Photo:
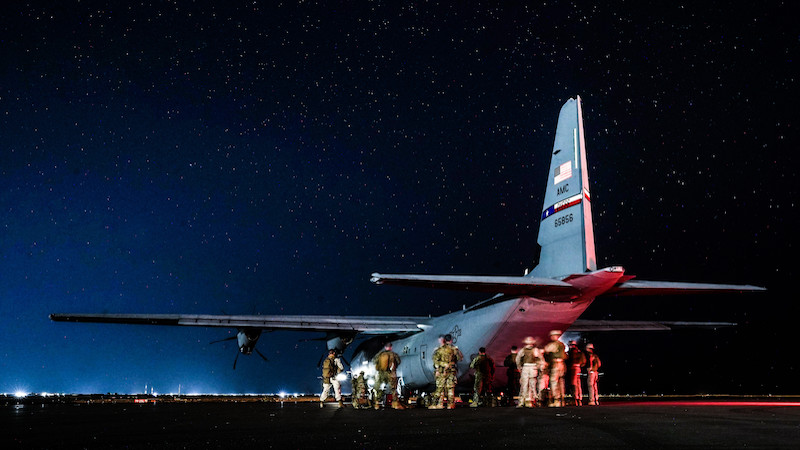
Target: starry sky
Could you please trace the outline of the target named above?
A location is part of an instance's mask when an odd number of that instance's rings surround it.
[[[568,97],[582,96],[599,266],[620,265],[640,279],[751,284],[768,287],[766,295],[612,298],[595,301],[583,318],[734,321],[736,328],[591,336],[606,365],[602,391],[620,393],[797,393],[796,343],[793,339],[797,241],[797,115],[789,101],[796,96],[798,33],[787,2],[735,9],[725,2],[673,2],[658,6],[633,2],[518,4],[514,2],[131,2],[18,2],[3,9],[0,30],[0,392],[137,393],[152,388],[158,392],[318,392],[317,362],[325,346],[315,333],[274,332],[263,335],[257,348],[269,358],[241,357],[234,372],[235,344],[210,342],[232,335],[224,329],[55,323],[47,315],[54,312],[105,313],[439,315],[483,299],[461,293],[370,285],[370,272],[517,275],[536,264],[536,238],[558,111]]]

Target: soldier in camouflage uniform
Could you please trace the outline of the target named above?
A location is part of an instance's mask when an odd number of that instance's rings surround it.
[[[527,407],[534,407],[538,401],[539,391],[539,386],[538,381],[540,374],[540,367],[542,360],[542,349],[536,346],[536,339],[530,336],[524,339],[525,347],[517,353],[515,363],[520,368],[521,372],[518,408]]]
[[[432,359],[434,362],[434,370],[435,390],[430,397],[432,403],[434,401],[439,402],[443,391],[444,386],[444,382],[443,378],[439,376],[439,372],[436,368],[436,364],[437,352],[444,346],[445,342],[445,335],[439,335],[438,339],[439,343],[439,347],[435,349],[432,355]],[[428,405],[431,406],[436,406],[434,405]]]
[[[470,407],[489,406],[493,406],[493,397],[492,386],[495,370],[495,364],[491,357],[486,354],[486,349],[481,347],[477,356],[471,361],[470,366],[475,371],[473,403]]]
[[[448,334],[444,336],[444,345],[437,348],[433,355],[433,360],[436,378],[438,396],[434,394],[434,399],[437,403],[429,407],[429,409],[444,409],[444,399],[447,398],[447,409],[455,409],[455,387],[457,380],[457,363],[463,359],[463,354],[456,346],[452,344],[452,336]]]
[[[580,377],[582,366],[586,364],[586,359],[583,353],[579,349],[576,341],[573,340],[569,342],[569,350],[567,353],[567,366],[569,383],[571,387],[575,406],[582,406],[582,399],[583,395],[581,385]]]
[[[342,400],[340,383],[336,378],[338,374],[344,370],[341,360],[337,356],[335,349],[330,349],[328,356],[323,362],[322,367],[323,390],[320,396],[320,407],[322,407],[329,394],[330,389],[333,388],[335,398],[339,407],[344,406]]]
[[[558,407],[563,406],[565,365],[566,351],[564,344],[559,339],[561,335],[561,330],[552,330],[550,333],[550,342],[544,348],[545,359],[547,363],[549,372],[550,400],[549,406],[553,406]]]
[[[512,346],[510,352],[506,357],[504,361],[504,365],[507,369],[506,373],[508,381],[505,394],[505,400],[511,404],[513,404],[514,395],[517,395],[520,390],[520,367],[517,365],[516,360],[518,353],[517,346]]]
[[[398,354],[392,351],[392,345],[390,342],[385,344],[384,349],[375,356],[372,361],[375,367],[377,374],[375,382],[376,395],[374,409],[379,409],[387,388],[389,389],[389,396],[387,400],[394,409],[405,409],[400,403],[397,394],[397,388],[398,380],[396,370],[400,363],[400,358]]]
[[[585,348],[586,352],[586,367],[588,374],[587,384],[589,400],[588,405],[595,406],[599,405],[599,397],[597,385],[598,373],[601,363],[600,359],[594,351],[594,347],[593,344],[587,344]]]
[[[365,372],[361,370],[360,374],[352,379],[352,406],[356,409],[364,409],[370,407],[369,401],[367,381],[365,377]]]

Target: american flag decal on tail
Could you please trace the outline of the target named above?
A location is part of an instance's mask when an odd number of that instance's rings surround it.
[[[570,178],[572,175],[571,161],[568,161],[555,168],[554,175],[554,184],[557,184]]]

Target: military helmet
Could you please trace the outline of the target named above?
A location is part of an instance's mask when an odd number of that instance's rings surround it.
[[[556,335],[562,335],[562,334],[561,330],[554,330],[550,331],[550,333],[551,336]]]
[[[535,339],[531,336],[529,336],[524,339],[524,343],[527,345],[531,345],[535,344]]]
[[[585,348],[588,350],[591,349],[593,350],[594,348],[593,344],[589,343],[590,344],[587,344]]]

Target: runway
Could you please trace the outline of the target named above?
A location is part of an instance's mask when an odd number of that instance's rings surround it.
[[[598,407],[574,407],[533,409],[460,407],[454,410],[355,410],[348,406],[340,409],[331,404],[321,409],[316,403],[242,402],[221,401],[189,403],[171,402],[142,404],[126,403],[81,404],[29,403],[3,406],[1,415],[3,448],[310,448],[431,448],[461,444],[466,448],[526,448],[543,446],[613,448],[797,448],[800,437],[800,403],[789,401],[610,401]]]

